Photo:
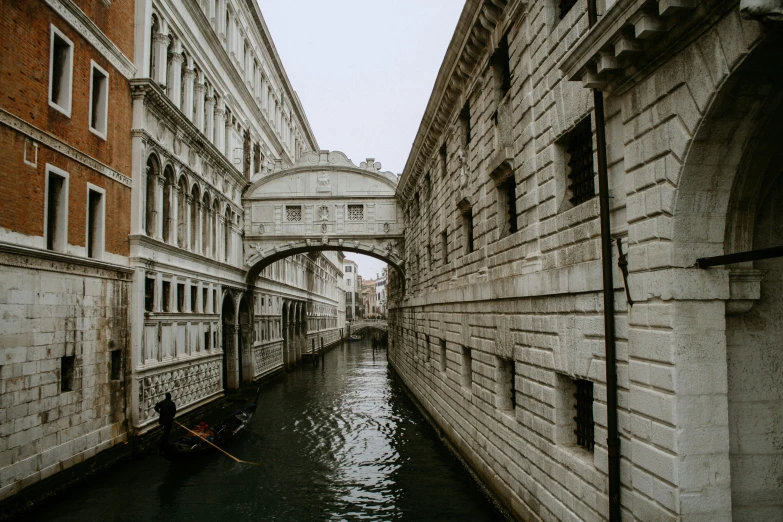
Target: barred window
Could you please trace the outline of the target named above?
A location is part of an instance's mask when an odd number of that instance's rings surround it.
[[[588,116],[574,128],[566,138],[566,150],[568,157],[569,201],[575,206],[592,199],[595,195],[591,120]]]
[[[286,220],[290,222],[302,222],[302,206],[286,206]]]
[[[363,205],[348,205],[348,221],[362,221],[364,218]]]
[[[576,399],[576,415],[574,419],[576,423],[576,427],[575,432],[578,445],[588,450],[592,451],[594,447],[594,431],[593,408],[593,382],[585,380],[575,380],[576,392],[574,395]]]

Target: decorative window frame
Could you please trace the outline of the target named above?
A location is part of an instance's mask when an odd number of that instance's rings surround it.
[[[96,192],[101,195],[101,199],[98,214],[96,217],[98,225],[96,233],[95,242],[93,246],[93,255],[91,259],[102,260],[105,252],[105,229],[106,221],[105,217],[106,199],[106,190],[90,183],[87,183],[87,197],[85,203],[85,217],[89,217],[90,207],[90,200],[89,195],[90,191]],[[88,256],[87,242],[89,237],[89,219],[85,219],[85,256]]]
[[[352,203],[350,204],[346,204],[346,221],[357,222],[362,222],[366,221],[366,205],[362,204],[356,204]],[[352,207],[361,209],[361,216],[359,219],[355,219],[351,218],[351,213]]]
[[[61,31],[53,24],[50,24],[50,41],[49,64],[49,75],[48,102],[49,106],[60,112],[69,118],[71,117],[72,109],[73,95],[73,70],[75,46],[73,42]],[[67,107],[62,106],[55,102],[52,98],[54,63],[54,51],[55,35],[68,44],[70,48],[69,62],[67,66],[69,70],[67,80]],[[60,86],[62,91],[64,86]]]
[[[109,113],[109,98],[110,78],[109,73],[94,61],[91,59],[90,70],[90,84],[89,99],[88,122],[88,127],[91,132],[104,140],[107,140]],[[105,78],[105,90],[104,99],[97,102],[103,105],[103,111],[104,119],[103,124],[104,130],[92,126],[93,116],[93,92],[95,87],[94,82],[94,70],[98,70]]]
[[[48,218],[50,210],[49,207],[49,181],[51,172],[63,178],[64,178],[62,192],[60,196],[61,201],[58,210],[58,218],[60,226],[58,227],[56,236],[53,240],[53,251],[61,252],[65,253],[67,251],[68,239],[68,216],[69,194],[69,173],[53,165],[47,163],[45,167],[44,215],[44,248],[48,243]]]

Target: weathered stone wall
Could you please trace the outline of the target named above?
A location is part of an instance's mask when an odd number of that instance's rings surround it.
[[[502,11],[485,16],[486,3],[469,3],[462,18],[489,32],[480,48],[469,36],[483,33],[462,25],[446,59],[463,54],[472,60],[441,72],[421,130],[397,192],[406,202],[406,295],[393,297],[390,315],[390,362],[471,465],[521,519],[592,520],[608,518],[604,333],[598,196],[576,205],[569,203],[568,157],[564,144],[575,125],[588,115],[595,132],[591,91],[565,78],[558,67],[587,37],[586,3],[579,1],[559,20],[557,2],[509,3]],[[627,306],[620,270],[614,272],[623,519],[631,520],[758,520],[779,515],[774,481],[782,479],[773,440],[776,413],[746,428],[742,411],[780,409],[779,358],[769,351],[769,340],[777,336],[774,299],[739,325],[726,313],[759,299],[753,276],[720,268],[696,269],[696,258],[779,244],[783,238],[777,225],[763,225],[771,237],[754,241],[745,215],[757,215],[756,201],[773,185],[776,152],[769,148],[772,121],[780,108],[778,97],[768,94],[780,88],[775,40],[756,22],[742,20],[732,2],[711,1],[714,18],[700,18],[700,9],[683,18],[692,37],[664,40],[641,70],[624,61],[628,77],[620,90],[605,95],[612,237],[621,238],[629,259],[629,291],[636,304]],[[578,447],[574,438],[573,379],[593,382],[594,451]],[[500,97],[491,55],[507,33],[511,70],[510,90]],[[516,190],[516,232],[505,230],[504,196],[497,187],[510,170]],[[767,261],[762,289],[774,293],[778,261]],[[470,207],[473,218],[473,252],[469,251],[464,213]],[[470,106],[470,141],[466,143],[461,108]],[[755,387],[749,387],[748,375],[753,367],[761,372]],[[458,86],[457,94],[448,93],[449,80]],[[436,114],[441,106],[450,107],[444,118]],[[760,461],[768,463],[751,479]]]
[[[109,268],[86,266],[55,259],[41,259],[4,250],[0,255],[0,310],[2,315],[0,405],[0,500],[29,485],[80,462],[126,438],[126,352],[128,341],[128,274],[115,272]],[[75,357],[71,391],[63,390],[62,359],[67,356]],[[120,368],[112,368],[111,351],[120,351]]]

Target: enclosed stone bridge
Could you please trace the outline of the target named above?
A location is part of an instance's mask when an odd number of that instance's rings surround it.
[[[377,330],[384,332],[388,332],[388,322],[385,320],[359,320],[351,323],[350,328],[350,334],[359,333],[363,331],[372,329]]]
[[[395,197],[397,177],[394,173],[381,171],[381,164],[369,159],[357,167],[340,151],[305,152],[292,167],[283,169],[278,166],[274,171],[254,178],[244,194],[243,203],[245,210],[243,248],[248,285],[252,285],[261,270],[273,262],[288,256],[305,252],[332,250],[360,253],[383,260],[397,270],[403,273],[404,228],[403,215]]]

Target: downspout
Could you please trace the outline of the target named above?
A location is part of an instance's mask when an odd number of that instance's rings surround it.
[[[609,500],[609,521],[621,521],[620,486],[620,442],[618,434],[618,420],[615,323],[614,310],[615,306],[614,297],[611,231],[610,224],[610,207],[607,166],[604,104],[603,93],[597,89],[593,89],[596,130],[599,191],[604,312],[607,401],[607,433]],[[588,0],[588,19],[590,29],[597,23],[597,13],[596,0]]]

